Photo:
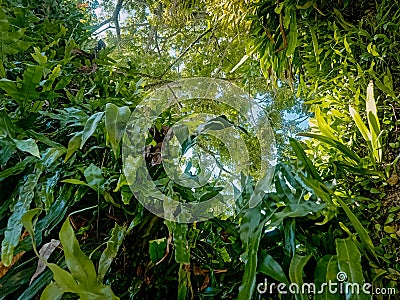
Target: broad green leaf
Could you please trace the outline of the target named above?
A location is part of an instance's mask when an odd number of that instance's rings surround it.
[[[51,167],[58,167],[59,165],[54,163],[66,152],[66,149],[64,147],[58,148],[54,148],[50,147],[52,148],[47,148],[43,154],[42,153],[42,158],[40,162],[48,171],[51,170]]]
[[[47,269],[35,280],[28,287],[24,288],[24,289],[17,299],[18,300],[34,299],[38,294],[39,296],[41,291],[42,292],[46,285],[48,285],[53,277],[53,274],[50,269]]]
[[[6,72],[4,66],[3,61],[0,56],[0,78],[5,78],[6,76]]]
[[[156,263],[163,257],[165,252],[166,246],[167,244],[165,236],[164,238],[153,240],[149,241],[149,253],[151,261],[155,264]]]
[[[183,223],[176,223],[169,221],[165,221],[169,231],[173,236],[173,240],[175,248],[175,261],[180,264],[178,275],[178,300],[185,300],[187,293],[188,289],[188,285],[190,285],[190,274],[189,270],[190,266],[190,253],[189,244],[187,239],[188,225]]]
[[[31,138],[30,139],[24,140],[19,140],[13,139],[13,140],[15,144],[18,149],[24,152],[30,153],[30,154],[39,158],[40,158],[40,155],[38,147],[35,141]]]
[[[57,265],[53,263],[46,263],[49,268],[53,273],[53,277],[57,285],[61,288],[63,292],[67,292],[76,293],[79,291],[78,286],[78,284],[72,275],[67,271],[63,269]]]
[[[62,295],[63,295],[63,291],[56,283],[52,282],[48,285],[47,285],[41,295],[40,300],[47,300],[51,299],[52,300],[56,300],[61,299]]]
[[[36,208],[26,212],[21,218],[21,222],[22,224],[26,229],[31,237],[31,239],[34,239],[34,232],[33,223],[32,219],[42,211],[40,208]]]
[[[8,220],[7,227],[4,233],[4,238],[2,242],[1,255],[1,260],[5,266],[9,266],[12,260],[14,252],[14,248],[18,245],[21,234],[22,226],[23,228],[22,219],[23,215],[28,211],[34,196],[34,190],[37,184],[40,174],[31,174],[27,176],[27,177],[20,191],[18,199],[13,208],[13,212]]]
[[[375,251],[375,249],[372,241],[368,233],[356,216],[353,213],[344,201],[338,197],[334,198],[336,199],[343,209],[350,220],[360,239],[365,248],[376,258],[377,258]]]
[[[377,162],[381,162],[382,160],[382,146],[380,140],[380,127],[378,117],[373,115],[371,111],[368,116],[368,120],[371,132],[371,141],[372,149],[374,157]]]
[[[56,142],[50,139],[44,134],[39,133],[34,131],[30,129],[31,130],[27,130],[26,132],[28,136],[34,138],[34,139],[39,141],[44,144],[54,148],[60,149],[64,148],[65,149],[63,145]]]
[[[78,150],[82,142],[82,136],[83,132],[77,132],[70,140],[68,144],[68,147],[66,156],[64,160],[65,163],[73,154],[74,154],[76,150]]]
[[[264,252],[262,255],[258,268],[258,272],[261,272],[271,277],[279,282],[285,283],[288,287],[289,283],[289,282],[282,268],[276,261],[273,257],[268,254]]]
[[[90,291],[92,287],[97,286],[97,275],[92,261],[84,254],[80,248],[77,240],[75,237],[74,232],[71,226],[68,217],[62,227],[59,234],[59,238],[63,247],[65,256],[65,261],[68,268],[71,272],[71,277],[73,276],[74,280],[78,281],[81,288],[87,291]],[[56,283],[61,286],[58,281],[55,276]]]
[[[276,14],[280,14],[284,6],[284,3],[283,2],[281,3],[278,2],[277,6],[275,7],[274,11]]]
[[[361,299],[365,300],[373,298],[363,293],[361,288],[364,283],[364,278],[362,270],[361,261],[361,255],[355,243],[350,237],[346,239],[336,239],[336,249],[337,255],[338,265],[340,272],[344,272],[347,279],[344,285],[349,287],[350,283],[354,289],[354,284],[359,286],[359,291],[348,288],[346,295],[346,299],[350,300]],[[339,280],[339,274],[338,277]]]
[[[0,45],[0,58],[4,61],[4,56],[17,54],[19,52],[26,50],[33,44],[24,40],[26,37],[24,33],[26,29],[20,28],[15,31],[10,31],[11,27],[6,18],[3,13],[0,22],[1,26]]]
[[[3,79],[0,79],[0,88],[2,89],[11,97],[20,105],[21,105],[20,96],[20,91],[15,82],[5,78],[1,78]]]
[[[102,282],[107,271],[111,265],[113,259],[117,256],[118,250],[122,243],[126,232],[126,228],[120,226],[116,223],[111,233],[111,236],[107,243],[107,247],[106,248],[101,255],[99,262],[98,273],[98,278],[99,282]]]
[[[109,136],[110,141],[114,154],[117,155],[117,151],[119,143],[122,137],[131,114],[129,107],[125,106],[119,107],[111,103],[107,103],[106,107],[105,116],[105,124],[106,130]]]
[[[108,191],[104,191],[103,196],[104,196],[104,200],[109,203],[116,207],[120,208],[121,206],[121,205],[115,202],[114,199]]]
[[[315,2],[315,1],[310,0],[312,1],[307,1],[304,5],[300,6],[301,5],[296,5],[296,8],[299,9],[306,9],[312,6]]]
[[[302,289],[303,283],[303,271],[304,267],[312,255],[312,253],[306,256],[302,256],[295,253],[295,254],[292,258],[289,268],[289,277],[291,281],[291,283],[295,283],[300,289],[297,294],[296,292],[295,298],[304,300],[308,299],[307,295],[303,293]]]
[[[374,72],[372,75],[374,79],[374,81],[377,87],[382,91],[392,97],[395,98],[396,96],[395,92],[381,82],[377,76],[376,76]]]
[[[249,201],[249,208],[255,207],[262,200],[265,195],[271,188],[273,178],[275,174],[275,168],[269,168],[269,169],[264,176],[257,181],[256,185]]]
[[[354,25],[350,23],[345,21],[343,16],[340,12],[340,11],[335,8],[333,10],[335,14],[338,19],[339,22],[345,30],[350,30],[350,29],[355,27]]]
[[[82,139],[80,147],[80,149],[82,149],[87,140],[92,136],[96,129],[104,114],[104,112],[99,112],[90,116],[85,125],[82,134]]]
[[[101,169],[95,165],[94,164],[90,164],[84,171],[84,174],[87,184],[94,189],[97,190],[102,186],[104,182],[104,178],[103,178]]]
[[[329,282],[333,282],[333,283],[337,282],[337,275],[339,271],[337,260],[337,255],[324,255],[318,262],[315,271],[314,279],[317,292],[314,296],[314,300],[337,300],[341,299],[338,293],[334,294],[329,292],[328,286]]]
[[[121,199],[123,203],[123,204],[127,205],[130,203],[130,199],[131,201],[133,195],[132,191],[129,186],[125,185],[120,189],[121,197]]]
[[[233,123],[232,123],[227,119],[223,116],[219,116],[217,117],[212,119],[205,123],[200,126],[199,125],[200,130],[198,129],[195,131],[202,132],[206,132],[209,130],[216,130],[216,131],[225,129],[233,126]]]

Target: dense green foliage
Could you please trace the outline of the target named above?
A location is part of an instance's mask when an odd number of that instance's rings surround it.
[[[93,14],[94,2],[0,0],[0,238],[1,242],[0,299],[73,299],[291,299],[292,295],[260,294],[255,287],[266,278],[273,283],[314,283],[319,287],[330,279],[335,281],[338,271],[345,272],[352,283],[370,282],[376,287],[399,288],[400,276],[400,183],[398,179],[400,86],[399,40],[400,4],[387,0],[376,3],[365,1],[245,1],[134,1],[102,2],[103,10],[117,29],[106,33],[107,48],[91,53],[97,42],[92,33],[102,21]],[[163,220],[144,209],[134,197],[123,173],[121,140],[131,112],[154,88],[180,77],[208,76],[234,82],[254,96],[258,96],[275,129],[281,157],[272,176],[273,187],[256,206],[250,203],[254,190],[253,177],[241,176],[243,191],[236,201],[237,209],[205,222],[181,224]],[[204,201],[218,194],[220,187],[213,182],[199,191],[185,189],[169,181],[162,166],[148,164],[151,175],[170,197],[191,201]],[[306,117],[306,104],[312,115],[310,130],[298,139],[288,136],[300,131],[294,120],[284,120],[288,113]],[[186,110],[175,105],[157,120],[155,127],[172,126]],[[196,101],[199,111],[213,110],[229,119],[237,127],[242,125],[233,112]],[[368,294],[334,295],[326,291],[313,299],[372,299]],[[258,156],[256,141],[248,142],[254,156]],[[120,25],[114,17],[123,12],[127,17]],[[149,146],[158,143],[156,135],[148,135]],[[218,145],[198,140],[214,152]],[[308,299],[307,295],[298,293],[295,299]],[[77,49],[86,50],[88,55],[81,55]],[[225,149],[220,149],[222,164]]]

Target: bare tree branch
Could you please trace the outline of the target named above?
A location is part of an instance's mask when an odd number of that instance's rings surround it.
[[[109,18],[105,20],[99,24],[94,26],[92,26],[92,30],[93,34],[95,32],[102,27],[107,24],[113,21],[113,18]]]
[[[118,44],[120,44],[121,38],[121,31],[119,23],[119,15],[121,8],[122,10],[123,2],[125,0],[118,0],[115,9],[113,13],[113,16],[105,20],[99,24],[94,26],[92,26],[92,33],[94,33],[99,29],[104,26],[112,22],[116,25],[115,26],[117,36]],[[108,28],[104,29],[99,32],[100,33],[110,28],[110,25]]]
[[[119,14],[123,4],[123,0],[118,0],[113,16],[116,31],[117,37],[117,41],[119,47],[121,40],[121,32],[119,24]]]
[[[160,77],[162,77],[181,59],[196,43],[208,33],[212,31],[212,28],[209,28],[200,35],[184,50],[173,63],[168,66],[168,67],[163,73]]]

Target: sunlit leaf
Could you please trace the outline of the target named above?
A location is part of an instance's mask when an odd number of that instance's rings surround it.
[[[41,295],[40,299],[42,300],[46,300],[50,299],[55,300],[61,299],[61,298],[63,294],[63,290],[55,283],[53,282],[46,286],[46,287]]]
[[[129,108],[127,106],[119,107],[111,103],[107,103],[106,107],[105,116],[105,126],[115,155],[117,155],[118,146],[124,132],[131,113]]]
[[[96,129],[104,114],[104,112],[99,112],[90,116],[85,125],[82,134],[82,138],[81,142],[80,149],[82,149],[87,140],[92,136]]]
[[[347,216],[350,220],[355,229],[359,236],[359,237],[363,244],[370,253],[375,257],[376,257],[375,248],[371,239],[368,233],[359,220],[354,214],[343,200],[338,197],[336,199],[339,203],[345,212]]]
[[[107,247],[106,248],[101,255],[99,262],[98,273],[98,281],[102,282],[107,271],[111,265],[112,262],[117,255],[119,248],[121,245],[125,236],[126,228],[122,227],[117,224],[116,223],[111,233],[111,236],[107,243]]]
[[[22,151],[29,153],[32,155],[37,157],[40,158],[39,148],[34,140],[30,138],[31,139],[23,140],[19,140],[13,139],[14,142],[17,148]]]

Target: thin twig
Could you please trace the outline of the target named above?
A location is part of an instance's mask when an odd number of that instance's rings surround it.
[[[211,29],[213,28],[209,28],[200,35],[184,50],[173,63],[168,66],[168,67],[163,73],[160,77],[162,77],[181,59],[196,43],[208,33],[213,30]]]
[[[287,48],[288,44],[286,36],[283,25],[283,21],[282,12],[279,16],[279,26],[283,41],[283,46],[276,50],[275,49],[275,53],[279,52]]]

